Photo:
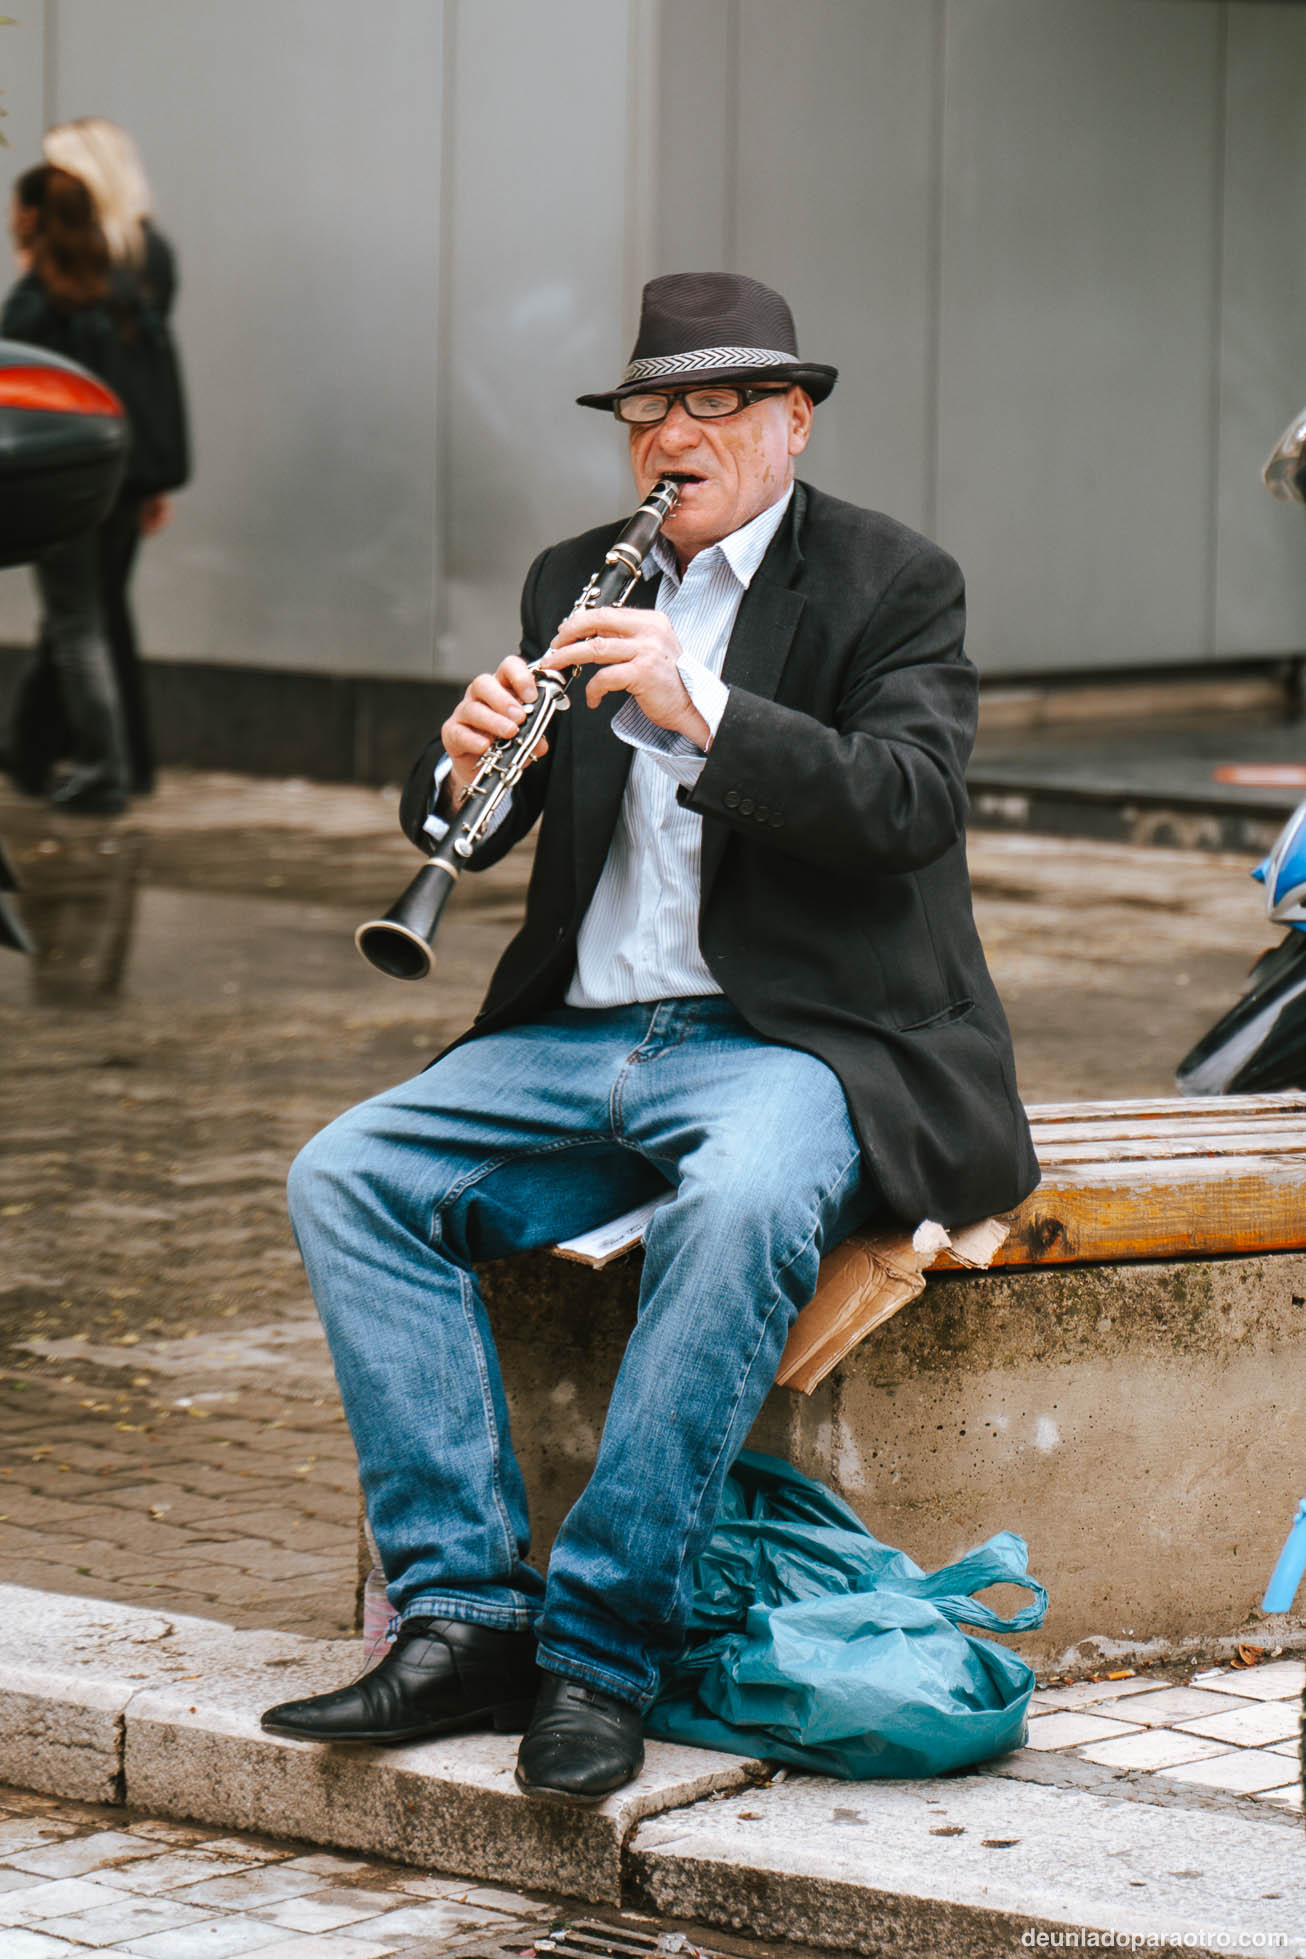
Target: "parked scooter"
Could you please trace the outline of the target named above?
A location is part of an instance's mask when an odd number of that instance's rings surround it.
[[[1265,885],[1268,917],[1290,928],[1281,943],[1257,959],[1241,999],[1180,1062],[1176,1079],[1182,1094],[1269,1093],[1306,1085],[1306,805],[1296,808],[1265,860],[1251,874]],[[1287,426],[1261,471],[1263,484],[1277,500],[1306,505],[1306,412],[1303,408]]]
[[[0,340],[0,567],[30,562],[49,547],[100,522],[114,504],[127,462],[128,428],[121,401],[96,376],[70,360],[25,343]],[[0,946],[31,953],[33,946],[7,895],[17,889],[17,880],[0,847]]]
[[[1282,941],[1257,959],[1241,998],[1181,1060],[1175,1081],[1184,1094],[1267,1093],[1306,1086],[1306,806],[1303,802],[1286,823],[1268,856],[1251,874],[1265,885],[1267,913],[1272,921],[1289,927]]]

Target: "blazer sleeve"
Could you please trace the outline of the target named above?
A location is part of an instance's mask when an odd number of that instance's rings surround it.
[[[530,764],[511,797],[507,814],[492,833],[479,844],[468,861],[467,868],[475,872],[501,860],[530,830],[539,816],[547,790],[552,758],[552,750]],[[423,827],[435,804],[435,772],[445,753],[437,737],[429,742],[414,765],[400,797],[400,824],[408,838],[429,855],[436,846]],[[537,658],[544,648],[538,643],[541,631],[537,617],[539,581],[549,552],[538,556],[527,576],[521,600],[522,637],[519,651],[528,662]]]
[[[680,793],[685,805],[724,822],[750,839],[822,867],[873,874],[918,870],[941,856],[963,835],[967,805],[964,778],[977,718],[978,680],[964,651],[964,585],[956,562],[936,547],[924,544],[899,569],[864,625],[851,658],[832,725],[801,710],[734,686],[704,767],[692,788]],[[765,810],[765,828],[759,828],[757,810]]]

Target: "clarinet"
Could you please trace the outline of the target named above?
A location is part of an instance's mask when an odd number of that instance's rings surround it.
[[[359,952],[377,969],[395,979],[419,979],[432,972],[436,964],[432,944],[442,912],[465,864],[537,751],[556,713],[571,708],[567,690],[582,666],[544,670],[539,660],[529,666],[537,682],[537,694],[516,734],[492,743],[449,830],[395,904],[384,916],[362,923],[354,935]],[[625,604],[638,581],[645,556],[680,495],[676,480],[662,477],[624,527],[572,608],[572,612]]]

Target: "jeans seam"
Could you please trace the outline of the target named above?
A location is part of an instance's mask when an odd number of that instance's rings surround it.
[[[471,1275],[459,1267],[460,1302],[474,1349],[484,1417],[491,1444],[492,1473],[491,1483],[508,1569],[515,1570],[518,1563],[517,1548],[502,1489],[501,1476],[502,1441],[494,1411],[483,1344],[476,1323],[474,1309],[470,1297]]]
[[[859,1146],[848,1159],[838,1175],[828,1187],[824,1195],[826,1203],[841,1188],[850,1170],[861,1161],[861,1151]],[[819,1227],[819,1217],[807,1235],[788,1257],[775,1268],[777,1276],[789,1270],[797,1259],[811,1244]]]
[[[775,1313],[782,1303],[782,1295],[777,1283],[773,1298],[765,1313],[753,1349],[739,1371],[734,1395],[726,1421],[722,1425],[721,1441],[709,1467],[701,1478],[690,1515],[689,1527],[682,1538],[672,1591],[672,1609],[680,1590],[690,1541],[698,1532],[704,1497],[724,1451],[746,1385]],[[784,1261],[775,1267],[775,1280],[792,1268],[797,1259],[814,1240],[819,1224],[818,1218],[805,1238]],[[849,1158],[829,1189],[834,1192],[843,1184],[850,1168],[860,1160],[860,1149]]]
[[[432,1234],[438,1231],[440,1213],[447,1206],[458,1199],[470,1188],[506,1165],[567,1150],[576,1146],[576,1138],[562,1137],[553,1142],[532,1148],[503,1152],[478,1164],[447,1190],[434,1207]],[[434,1248],[435,1238],[433,1234],[429,1241]]]
[[[458,1277],[460,1304],[474,1354],[483,1413],[491,1454],[491,1487],[508,1571],[516,1570],[519,1561],[518,1550],[503,1492],[501,1474],[503,1442],[495,1414],[484,1347],[477,1324],[471,1293],[472,1276],[463,1263],[453,1260]],[[531,1150],[503,1153],[480,1164],[447,1190],[433,1210],[427,1242],[433,1251],[442,1243],[442,1217],[448,1205],[499,1168],[523,1158],[537,1158],[573,1147],[572,1139],[562,1138]]]

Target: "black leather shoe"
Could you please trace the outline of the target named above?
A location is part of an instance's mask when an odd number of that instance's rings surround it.
[[[88,767],[77,771],[67,777],[51,792],[49,800],[53,808],[61,812],[82,815],[115,815],[123,813],[127,807],[127,798],[121,786],[99,768]]]
[[[540,1677],[535,1665],[535,1635],[438,1618],[418,1617],[405,1621],[386,1656],[354,1684],[322,1695],[273,1707],[261,1717],[264,1731],[296,1739],[323,1742],[362,1742],[390,1745],[476,1728],[519,1733],[525,1727]]]
[[[584,1683],[546,1672],[517,1758],[516,1782],[525,1793],[581,1803],[596,1803],[632,1780],[640,1772],[644,1759],[642,1720],[639,1709]]]

